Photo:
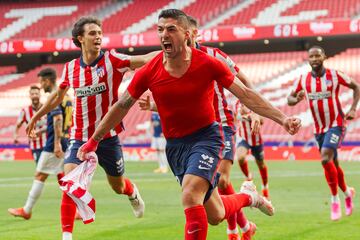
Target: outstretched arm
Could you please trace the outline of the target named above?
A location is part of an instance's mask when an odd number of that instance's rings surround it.
[[[102,120],[92,136],[87,143],[80,147],[77,155],[80,160],[85,160],[85,154],[92,151],[95,151],[100,140],[112,129],[121,122],[128,112],[131,107],[133,106],[137,99],[135,99],[130,95],[127,90],[112,107]]]
[[[141,67],[151,60],[154,57],[159,53],[161,52],[159,51],[154,51],[144,55],[131,56],[130,59],[130,68],[133,70],[137,68]]]
[[[294,106],[298,103],[304,99],[305,95],[305,94],[304,90],[302,90],[296,93],[295,90],[294,92],[293,90],[287,98],[287,102],[289,106]]]
[[[40,109],[32,118],[27,127],[26,130],[27,135],[31,137],[36,137],[36,134],[34,130],[35,124],[40,118],[52,110],[60,104],[69,88],[64,89],[58,88],[57,90],[50,94],[47,100],[43,106]]]
[[[354,119],[356,115],[356,111],[357,107],[360,97],[360,89],[359,84],[352,79],[350,84],[349,87],[350,88],[353,90],[353,101],[351,107],[349,111],[346,115],[346,119],[349,120],[350,120]]]
[[[284,127],[286,131],[287,131],[291,134],[297,133],[301,125],[300,120],[292,117],[288,117],[278,109],[272,106],[269,101],[268,101],[255,91],[251,89],[246,87],[239,79],[235,78],[234,82],[230,86],[228,89],[247,107],[254,112],[260,115],[271,119],[279,124]]]

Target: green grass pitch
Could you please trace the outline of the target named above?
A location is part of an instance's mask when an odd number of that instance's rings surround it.
[[[258,209],[245,209],[247,216],[258,225],[258,231],[253,239],[260,240],[317,240],[360,239],[360,209],[359,198],[355,199],[356,208],[354,214],[350,217],[345,216],[343,206],[343,218],[337,222],[331,222],[329,218],[329,191],[323,176],[323,172],[320,162],[268,162],[270,190],[272,201],[277,210],[274,217],[265,216]],[[138,186],[146,203],[146,212],[144,218],[138,220],[133,216],[130,205],[126,197],[114,194],[108,185],[101,167],[97,168],[91,190],[97,202],[96,222],[86,225],[79,221],[75,223],[74,240],[112,240],[116,239],[133,240],[168,240],[183,239],[184,216],[180,200],[180,188],[171,173],[163,175],[151,173],[157,164],[146,162],[126,162],[126,173]],[[0,162],[0,240],[50,240],[61,239],[61,233],[59,215],[60,198],[61,194],[54,177],[50,177],[46,184],[44,192],[34,209],[32,219],[28,221],[8,215],[7,209],[11,207],[19,207],[23,206],[32,182],[34,167],[33,162]],[[348,185],[352,185],[360,191],[360,163],[350,163],[346,162],[341,164],[345,170]],[[223,223],[218,226],[209,226],[208,240],[227,239],[225,232],[227,224]],[[233,184],[238,190],[243,177],[236,165],[232,173]],[[260,189],[260,178],[255,164],[251,163],[250,168],[254,175],[256,183]],[[343,204],[343,193],[340,194]]]

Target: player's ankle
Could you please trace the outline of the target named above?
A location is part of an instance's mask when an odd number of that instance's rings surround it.
[[[70,232],[63,232],[62,236],[62,240],[72,240],[72,233]]]

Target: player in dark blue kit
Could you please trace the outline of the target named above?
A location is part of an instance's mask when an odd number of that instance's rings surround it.
[[[63,176],[63,168],[64,152],[67,147],[67,139],[63,137],[63,125],[64,113],[60,105],[47,114],[47,140],[39,159],[37,166],[34,180],[25,205],[23,208],[8,209],[9,213],[14,216],[22,217],[27,220],[31,218],[32,209],[39,198],[43,190],[45,181],[50,174],[57,174],[58,180],[60,180]],[[50,93],[56,90],[56,71],[50,68],[46,68],[39,72],[38,77],[42,88],[46,92]],[[32,137],[36,136],[34,131]],[[69,107],[69,103],[67,103],[67,107]]]
[[[165,154],[165,147],[166,143],[162,130],[160,118],[159,114],[156,112],[152,112],[151,119],[152,136],[151,143],[151,148],[155,150],[157,155],[157,159],[159,163],[159,168],[155,169],[154,172],[157,173],[167,173],[168,171],[167,160]]]

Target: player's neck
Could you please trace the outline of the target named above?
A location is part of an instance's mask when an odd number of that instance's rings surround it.
[[[174,58],[166,58],[165,56],[163,63],[166,68],[177,69],[181,68],[180,69],[184,67],[184,62],[188,63],[189,66],[191,62],[192,52],[191,48],[187,47],[184,48],[180,55]]]
[[[36,104],[32,104],[32,108],[36,110],[39,110],[41,108],[42,104],[40,102]]]
[[[83,49],[82,52],[82,58],[83,62],[87,65],[91,65],[100,55],[100,50],[99,52],[89,51],[85,49]]]
[[[322,67],[317,70],[312,70],[314,76],[315,75],[316,77],[320,77],[323,76],[324,72],[325,74],[325,69],[323,65]]]

